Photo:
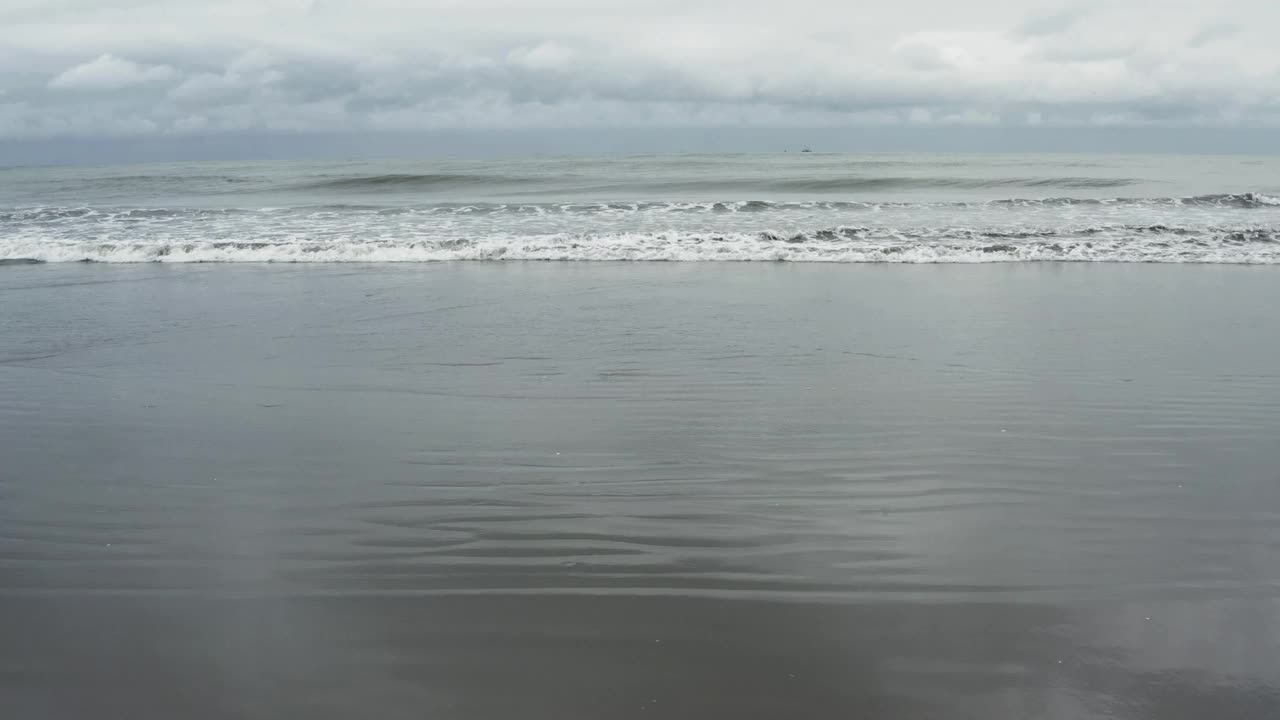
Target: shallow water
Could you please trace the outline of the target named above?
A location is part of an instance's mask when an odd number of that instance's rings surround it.
[[[1152,265],[860,266],[504,263],[500,264],[309,266],[30,265],[0,268],[0,711],[4,717],[255,718],[759,717],[1256,719],[1280,713],[1280,334],[1274,314],[1280,292],[1269,268]]]

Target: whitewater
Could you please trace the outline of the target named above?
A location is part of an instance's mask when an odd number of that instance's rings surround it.
[[[775,154],[752,156],[654,156],[627,158],[531,158],[503,161],[367,161],[344,163],[214,163],[106,168],[0,168],[0,263],[596,261],[905,263],[1118,262],[1280,264],[1280,168],[1273,159],[1044,156],[866,156]]]

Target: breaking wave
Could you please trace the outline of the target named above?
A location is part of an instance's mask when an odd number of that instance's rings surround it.
[[[1276,263],[1280,257],[1280,197],[1256,192],[1161,198],[1056,198],[924,203],[828,200],[786,201],[687,201],[382,204],[351,202],[270,208],[132,207],[29,207],[0,209],[0,262],[422,262],[520,260],[614,261],[960,262],[1103,262]],[[377,181],[393,184],[408,176],[386,176]]]
[[[956,228],[902,232],[882,228],[840,227],[795,234],[662,232],[650,233],[557,233],[537,235],[496,235],[473,238],[438,238],[376,239],[351,237],[330,239],[214,240],[131,242],[55,241],[0,244],[0,263],[81,261],[115,263],[158,262],[433,262],[466,261],[590,261],[910,263],[1109,262],[1280,264],[1280,230],[1267,228],[1203,229],[1157,226],[1093,227],[1066,232],[1047,230],[1008,231]]]
[[[442,203],[410,206],[391,206],[344,203],[256,209],[222,208],[111,208],[89,207],[35,207],[0,210],[0,223],[33,223],[77,220],[111,222],[173,218],[213,218],[247,215],[269,216],[302,212],[313,213],[354,211],[375,213],[379,215],[556,215],[640,213],[764,213],[774,211],[873,211],[888,208],[973,208],[1008,207],[1012,208],[1095,207],[1112,206],[1116,207],[1253,209],[1280,208],[1280,197],[1255,192],[1200,195],[1191,197],[1090,199],[1086,198],[1018,198],[971,202],[944,202],[924,203],[815,200],[811,201],[771,201],[757,200],[696,202],[692,201],[515,203]]]

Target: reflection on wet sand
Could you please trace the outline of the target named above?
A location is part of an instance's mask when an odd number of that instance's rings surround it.
[[[402,268],[8,268],[0,296],[10,331],[0,336],[0,716],[24,718],[726,718],[741,717],[1247,719],[1280,716],[1280,493],[1274,437],[1280,437],[1280,333],[1267,332],[1280,285],[1248,268],[839,268],[475,265]]]

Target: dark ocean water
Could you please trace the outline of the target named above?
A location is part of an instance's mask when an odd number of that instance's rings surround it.
[[[0,262],[95,260],[103,262],[285,261],[608,260],[896,262],[1104,261],[1272,264],[1280,259],[1280,159],[1252,157],[947,155],[839,155],[790,153],[767,155],[348,162],[219,163],[91,168],[0,168]]]

